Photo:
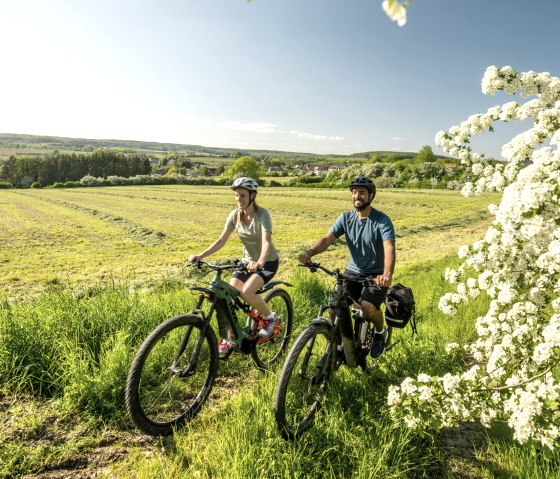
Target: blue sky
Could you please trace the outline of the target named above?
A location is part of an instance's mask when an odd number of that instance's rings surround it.
[[[466,119],[470,115],[513,99],[505,95],[484,96],[479,85],[487,65],[510,65],[519,71],[547,71],[560,76],[558,33],[559,0],[411,0],[407,24],[400,28],[383,13],[380,0],[208,0],[0,0],[2,71],[0,77],[0,132],[94,138],[173,142],[209,146],[345,154],[370,150],[417,151],[424,145],[434,146],[434,134]],[[472,143],[478,151],[497,156],[503,143],[528,125],[506,125]]]

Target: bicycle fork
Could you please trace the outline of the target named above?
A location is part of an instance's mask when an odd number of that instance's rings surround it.
[[[329,363],[333,353],[333,348],[335,347],[336,329],[336,325],[326,320],[322,316],[323,312],[329,308],[326,306],[322,306],[317,318],[314,322],[316,324],[325,324],[329,329],[329,334],[326,348],[318,364],[314,366],[317,370],[313,375],[314,371],[308,372],[309,362],[313,353],[317,336],[314,336],[309,342],[306,348],[305,354],[300,368],[298,372],[298,376],[312,385],[318,385],[324,382],[327,377],[331,372],[329,369]]]
[[[201,331],[194,348],[190,356],[188,364],[185,368],[178,368],[177,366],[186,349],[192,333],[193,325],[188,325],[174,360],[172,364],[167,369],[174,375],[182,378],[194,375],[198,364],[198,359],[204,340],[209,321],[214,311],[215,306],[213,303],[208,313],[205,317],[200,307],[204,298],[202,294],[194,310],[194,313],[201,316],[202,322],[202,326]]]
[[[203,336],[201,335],[190,357],[187,367],[183,368],[177,368],[177,365],[186,348],[192,332],[193,326],[189,325],[182,340],[174,360],[170,367],[167,368],[172,374],[181,378],[191,376],[195,373],[198,355],[200,351],[201,343],[202,345]]]

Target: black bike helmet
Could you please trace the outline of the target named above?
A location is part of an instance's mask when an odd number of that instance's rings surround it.
[[[352,180],[349,186],[350,190],[356,187],[362,187],[367,189],[370,194],[373,194],[372,201],[374,197],[375,199],[376,189],[375,185],[371,179],[365,176],[359,176]]]

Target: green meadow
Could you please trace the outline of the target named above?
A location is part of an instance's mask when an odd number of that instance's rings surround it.
[[[233,194],[227,187],[189,186],[149,186],[63,189],[7,190],[0,194],[0,478],[91,478],[430,478],[559,477],[559,455],[514,443],[506,426],[498,423],[488,431],[475,423],[444,431],[410,431],[399,418],[391,417],[385,404],[388,386],[418,373],[442,374],[464,367],[469,358],[446,355],[445,345],[452,341],[462,344],[474,339],[473,321],[483,312],[488,300],[481,298],[450,318],[442,315],[436,304],[449,287],[443,280],[444,267],[455,265],[457,247],[482,237],[490,222],[486,207],[500,197],[462,198],[458,192],[439,190],[380,190],[374,204],[393,219],[398,234],[396,280],[413,287],[417,303],[418,336],[412,336],[410,330],[395,331],[396,346],[381,358],[370,375],[343,367],[339,370],[313,428],[297,441],[287,442],[276,432],[272,404],[281,364],[266,373],[259,372],[249,358],[238,353],[220,364],[218,380],[200,415],[171,437],[162,439],[143,436],[130,425],[124,409],[124,385],[132,357],[145,336],[165,318],[191,310],[196,299],[186,286],[208,281],[210,277],[186,266],[186,256],[201,250],[220,235],[228,212],[234,208]],[[257,202],[271,212],[274,228],[273,239],[282,257],[279,277],[294,285],[288,289],[294,302],[295,335],[313,318],[333,285],[325,277],[297,267],[297,255],[327,230],[339,213],[351,207],[348,190],[262,188]],[[329,268],[345,266],[346,245],[341,240],[317,259]],[[222,260],[240,256],[240,241],[234,237],[214,258]]]
[[[106,280],[126,280],[134,285],[145,286],[162,279],[179,277],[189,254],[199,251],[217,238],[224,226],[226,216],[235,206],[232,191],[225,187],[165,186],[6,190],[0,193],[0,290],[7,299],[29,296],[44,290],[49,284],[60,283],[79,289]],[[379,192],[375,205],[393,218],[398,236],[398,271],[420,261],[432,261],[455,253],[459,246],[480,236],[488,225],[487,208],[489,198],[463,198],[456,192],[441,190],[390,190]],[[352,207],[347,190],[280,188],[262,188],[257,201],[273,214],[273,239],[282,256],[281,276],[290,277],[297,255],[328,229],[338,214]],[[332,266],[345,264],[345,250],[342,242],[321,259]],[[240,242],[233,238],[219,254],[223,258],[240,256]]]

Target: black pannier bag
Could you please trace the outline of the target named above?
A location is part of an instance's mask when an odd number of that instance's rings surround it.
[[[398,328],[404,328],[412,320],[411,325],[413,334],[417,332],[416,328],[415,313],[415,303],[413,294],[411,289],[399,283],[397,283],[389,288],[386,295],[385,302],[386,309],[385,312],[385,318],[388,325]]]

